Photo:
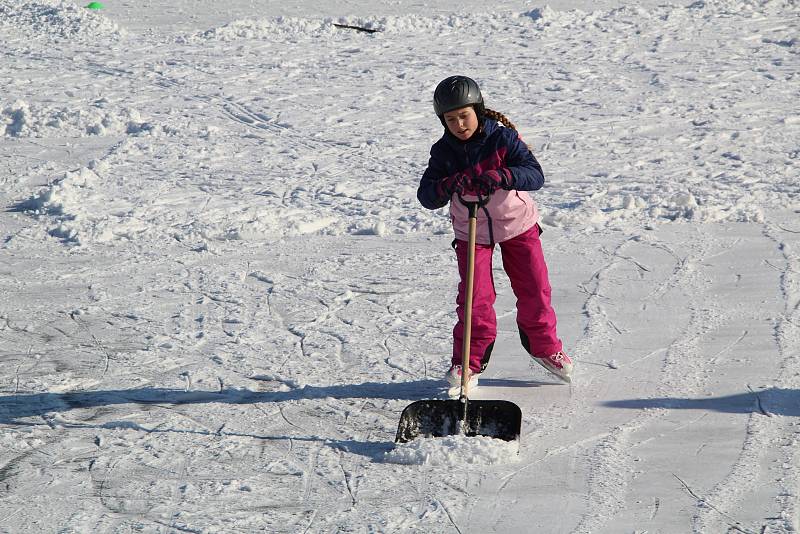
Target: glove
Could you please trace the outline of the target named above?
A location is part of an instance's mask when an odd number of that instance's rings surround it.
[[[448,198],[457,193],[462,194],[469,180],[467,175],[461,173],[457,173],[446,177],[440,180],[437,185],[437,192],[441,198]]]
[[[514,186],[514,181],[513,176],[508,168],[501,168],[497,170],[490,170],[472,179],[469,187],[483,196],[487,196],[499,189],[511,190]]]

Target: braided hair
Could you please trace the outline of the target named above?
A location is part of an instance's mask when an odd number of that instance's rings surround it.
[[[516,126],[503,114],[499,112],[484,107],[480,110],[476,110],[476,112],[479,112],[479,116],[483,118],[489,118],[497,121],[501,123],[506,127],[518,132]],[[525,143],[528,148],[532,153],[533,150],[532,145]]]
[[[501,123],[506,127],[510,128],[517,131],[516,127],[504,114],[484,107],[482,115],[489,118],[497,121]]]

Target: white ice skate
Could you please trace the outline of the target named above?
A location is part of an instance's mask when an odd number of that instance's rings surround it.
[[[449,387],[447,393],[450,398],[459,398],[461,393],[462,369],[460,365],[454,365],[447,372],[446,377]],[[469,371],[469,375],[466,394],[468,398],[470,394],[478,388],[479,374]]]

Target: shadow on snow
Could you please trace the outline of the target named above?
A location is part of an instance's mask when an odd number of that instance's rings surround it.
[[[697,398],[658,398],[622,400],[605,402],[604,406],[627,409],[640,409],[655,408],[701,410],[728,413],[750,413],[759,412],[767,415],[800,416],[800,390],[772,388],[759,391],[719,397]]]
[[[303,400],[332,398],[336,399],[359,398],[402,400],[417,400],[441,395],[442,389],[440,380],[420,380],[408,382],[389,383],[369,382],[358,384],[345,384],[326,386],[306,386],[288,391],[256,392],[245,389],[226,389],[219,391],[190,391],[161,388],[149,388],[122,390],[109,390],[54,393],[37,393],[13,394],[0,396],[0,424],[15,424],[17,419],[73,409],[125,404],[158,404],[181,405],[220,403],[225,404],[243,404],[272,403]]]
[[[226,389],[218,392],[204,391],[190,391],[161,388],[153,388],[55,393],[28,393],[0,394],[0,424],[15,425],[31,425],[30,421],[22,420],[31,417],[43,417],[51,413],[65,412],[70,410],[118,405],[155,405],[178,406],[201,404],[246,404],[271,403],[332,398],[338,399],[359,398],[370,399],[413,400],[441,397],[442,393],[441,380],[420,380],[408,382],[390,383],[369,382],[358,384],[345,384],[326,386],[306,386],[288,391],[256,392],[244,389]],[[322,442],[332,447],[368,457],[379,462],[384,453],[393,447],[393,443],[330,439],[320,436],[259,435],[217,431],[216,435],[236,436],[267,440],[285,440]],[[124,428],[151,433],[177,433],[211,435],[216,433],[203,430],[185,429],[147,428],[129,421],[113,421],[97,425],[82,422],[58,422],[59,426],[66,428],[86,428],[105,429]]]

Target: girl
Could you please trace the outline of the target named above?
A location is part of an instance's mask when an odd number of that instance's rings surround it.
[[[504,269],[510,278],[512,289],[517,299],[517,321],[522,345],[535,361],[566,382],[571,381],[572,362],[564,352],[556,331],[556,316],[551,304],[551,289],[539,237],[541,233],[538,210],[528,191],[540,189],[545,181],[541,167],[510,121],[500,113],[487,109],[477,83],[466,76],[451,76],[439,83],[434,94],[434,110],[445,127],[444,135],[431,147],[429,164],[421,179],[417,195],[420,202],[426,209],[438,209],[450,202],[450,214],[455,233],[454,247],[457,255],[460,278],[457,301],[458,321],[454,328],[454,345],[451,366],[446,376],[452,391],[460,385],[468,243],[468,209],[458,197],[490,197],[488,203],[478,211],[474,281],[473,308],[468,377],[470,389],[477,386],[478,376],[488,364],[496,337],[496,318],[493,306],[496,298],[492,273],[492,257],[495,243],[500,245]]]

